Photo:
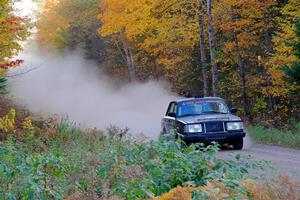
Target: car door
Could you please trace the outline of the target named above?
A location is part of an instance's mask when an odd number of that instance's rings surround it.
[[[171,102],[169,105],[168,109],[164,118],[163,119],[162,128],[162,132],[166,135],[168,139],[172,139],[175,138],[176,134],[176,130],[177,130],[175,126],[176,124],[176,116],[177,106],[176,102]]]

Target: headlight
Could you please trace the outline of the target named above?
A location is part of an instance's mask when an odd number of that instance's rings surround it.
[[[184,129],[184,132],[187,133],[197,133],[202,132],[202,125],[200,124],[193,124],[191,125],[186,125]]]
[[[243,130],[244,129],[243,122],[228,122],[226,125],[227,130],[230,130],[228,131],[233,130]]]

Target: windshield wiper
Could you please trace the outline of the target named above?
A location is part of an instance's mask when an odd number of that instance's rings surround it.
[[[196,114],[188,114],[177,116],[179,117],[194,116],[202,115],[207,114],[213,114],[211,113],[216,114],[229,114],[227,113],[215,111],[207,111],[205,112],[204,112]]]
[[[191,116],[202,115],[200,114],[184,114],[186,115],[181,115],[177,117],[182,117]]]
[[[221,114],[228,114],[228,113],[216,111],[205,111],[207,112],[202,112],[202,114],[208,114],[212,113]]]

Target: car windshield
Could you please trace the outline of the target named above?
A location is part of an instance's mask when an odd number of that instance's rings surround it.
[[[213,114],[227,114],[229,113],[229,109],[225,102],[221,101],[213,101],[197,100],[194,100],[190,101],[185,101],[178,104],[178,108],[177,113],[179,117],[186,116],[194,115]]]

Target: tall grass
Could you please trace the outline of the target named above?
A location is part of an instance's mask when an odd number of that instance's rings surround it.
[[[284,128],[280,129],[276,128],[268,128],[261,126],[251,126],[247,128],[248,131],[250,135],[256,142],[264,144],[268,144],[282,146],[287,147],[296,148],[300,149],[300,122],[293,122],[292,128]]]

